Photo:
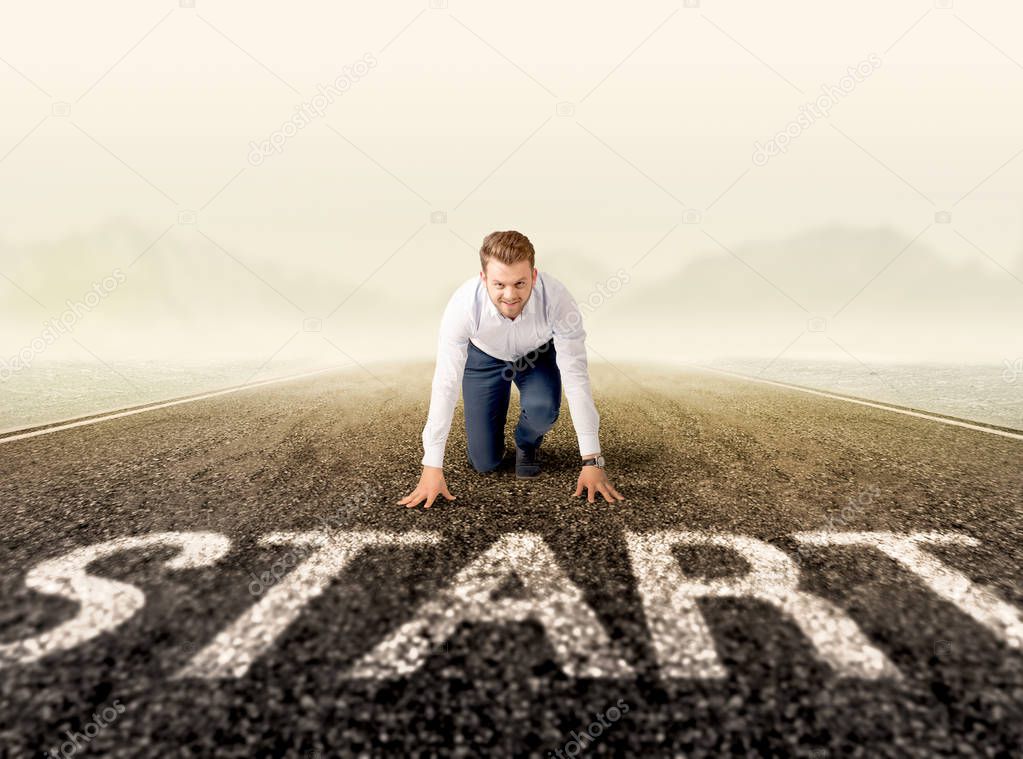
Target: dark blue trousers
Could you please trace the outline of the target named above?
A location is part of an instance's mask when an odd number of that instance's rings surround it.
[[[561,375],[556,363],[553,339],[514,362],[495,358],[469,342],[462,386],[469,461],[478,472],[492,471],[500,465],[505,451],[505,428],[510,400],[511,384],[515,383],[519,390],[521,411],[514,435],[516,446],[528,451],[535,450],[541,443],[544,436],[553,426],[559,415],[562,396]]]

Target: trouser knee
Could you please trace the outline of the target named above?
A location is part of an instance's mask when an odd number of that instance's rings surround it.
[[[560,409],[559,404],[553,403],[543,403],[539,404],[532,404],[526,409],[527,417],[539,427],[553,427],[560,414]]]

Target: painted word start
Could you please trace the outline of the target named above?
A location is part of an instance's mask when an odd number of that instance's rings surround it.
[[[661,675],[666,678],[722,678],[726,674],[697,601],[704,598],[747,598],[767,602],[792,620],[838,677],[899,679],[901,675],[885,654],[870,642],[854,621],[833,603],[800,587],[799,566],[789,555],[767,542],[736,534],[679,531],[625,532],[625,539]],[[620,678],[634,674],[628,662],[615,650],[603,626],[539,534],[506,533],[456,575],[451,583],[417,608],[415,614],[354,663],[344,677],[386,679],[409,675],[464,622],[540,622],[563,670],[568,676]],[[38,635],[0,645],[0,666],[26,665],[81,645],[124,624],[144,606],[145,596],[137,586],[88,573],[89,564],[121,552],[160,548],[176,551],[163,567],[171,571],[210,566],[223,559],[232,545],[225,535],[209,532],[163,532],[98,543],[40,563],[27,572],[25,586],[36,592],[60,597],[78,605],[76,616]],[[294,568],[261,592],[257,601],[195,654],[174,677],[210,679],[241,678],[297,617],[304,606],[320,594],[364,550],[375,547],[408,547],[440,544],[439,532],[318,531],[273,533],[260,539],[263,546],[285,546],[301,555]],[[975,538],[955,533],[827,532],[801,532],[790,536],[802,547],[854,546],[880,551],[1015,650],[1023,648],[1023,620],[1018,610],[927,551],[927,546],[977,546]],[[708,579],[685,575],[672,550],[681,545],[720,547],[738,554],[749,567],[741,576]],[[519,579],[523,592],[517,597],[492,598],[511,575]]]

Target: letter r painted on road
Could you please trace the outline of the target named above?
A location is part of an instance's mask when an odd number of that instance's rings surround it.
[[[841,676],[871,679],[902,677],[887,657],[869,642],[852,619],[824,599],[799,589],[799,570],[791,558],[770,544],[753,538],[723,533],[668,531],[641,533],[626,531],[626,539],[658,662],[664,677],[686,679],[725,677],[726,673],[718,658],[712,635],[697,604],[699,598],[728,597],[752,598],[767,602],[789,615],[814,645],[820,656]],[[733,550],[749,563],[750,572],[734,578],[706,580],[685,577],[671,550],[676,544],[721,546]]]

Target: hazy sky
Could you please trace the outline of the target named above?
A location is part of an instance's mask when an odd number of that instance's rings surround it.
[[[899,3],[733,2],[614,4],[550,3],[304,3],[299,6],[196,0],[195,7],[135,1],[19,4],[0,27],[0,210],[0,355],[10,358],[41,333],[44,323],[118,271],[116,286],[74,317],[73,336],[47,347],[46,357],[214,356],[232,352],[269,358],[315,352],[364,360],[432,355],[440,312],[453,287],[478,270],[478,242],[493,229],[519,229],[534,241],[540,268],[561,277],[582,302],[621,268],[630,275],[627,287],[586,312],[594,358],[694,357],[731,353],[885,360],[931,358],[1001,362],[1023,356],[1023,41],[1023,8],[1012,2]],[[331,102],[313,100],[355,64],[365,66]],[[767,155],[784,132],[785,151]]]

